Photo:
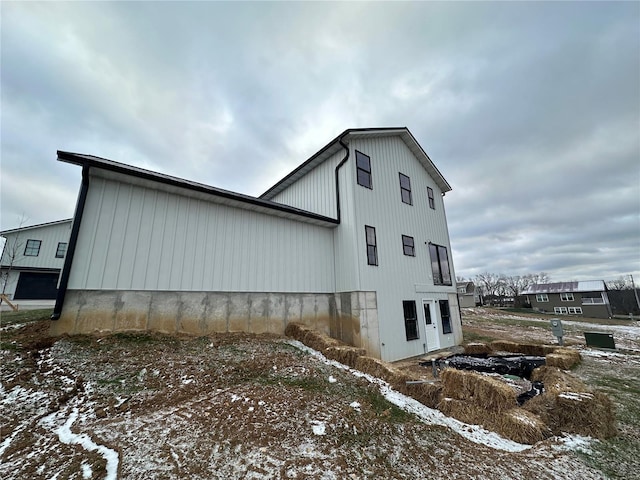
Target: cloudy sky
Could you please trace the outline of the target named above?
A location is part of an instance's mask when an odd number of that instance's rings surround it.
[[[544,271],[557,281],[577,279],[613,279],[632,272],[640,283],[640,3],[181,3],[41,3],[4,1],[1,6],[1,229],[17,227],[23,215],[32,224],[72,217],[80,181],[80,168],[55,161],[57,149],[91,154],[256,196],[348,127],[408,126],[454,189],[445,198],[456,273],[467,278],[486,271],[513,275]]]

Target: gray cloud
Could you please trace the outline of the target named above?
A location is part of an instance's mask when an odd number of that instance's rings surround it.
[[[611,278],[640,271],[640,7],[635,3],[297,3],[162,3],[140,2],[76,3],[3,3],[2,7],[2,139],[1,228],[14,228],[23,212],[33,224],[72,216],[80,175],[79,169],[53,161],[57,148],[93,154],[246,193],[259,194],[347,127],[408,126],[455,189],[445,197],[457,275],[472,276],[485,270],[513,274],[545,270],[555,279]]]

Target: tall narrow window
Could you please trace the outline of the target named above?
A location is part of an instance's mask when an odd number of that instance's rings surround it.
[[[401,196],[402,202],[407,204],[412,205],[412,199],[410,179],[409,177],[401,173],[399,173]]]
[[[375,228],[370,226],[365,226],[366,241],[367,251],[367,259],[368,265],[378,266],[377,248]]]
[[[59,242],[57,246],[57,248],[55,256],[57,258],[64,258],[66,254],[68,244],[63,242]]]
[[[435,210],[435,205],[433,188],[427,187],[428,199],[429,206],[430,208]]]
[[[405,329],[406,337],[407,341],[414,340],[419,338],[417,319],[417,315],[416,302],[411,300],[412,301],[403,301],[403,309],[404,313]]]
[[[449,304],[448,300],[439,300],[440,314],[441,314],[442,332],[443,334],[447,334],[452,333],[451,321]]]
[[[414,238],[409,236],[403,235],[402,234],[403,251],[404,255],[409,256],[415,256],[415,253]]]
[[[357,181],[358,184],[367,188],[372,189],[371,162],[370,157],[356,150],[355,154],[356,154]]]
[[[448,259],[448,255],[446,247],[430,243],[429,246],[430,255],[433,277],[434,285],[452,285],[450,269]]]
[[[38,256],[41,245],[41,240],[28,239],[26,243],[24,254],[24,256]]]

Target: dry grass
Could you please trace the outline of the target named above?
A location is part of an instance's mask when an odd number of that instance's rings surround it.
[[[483,343],[469,343],[464,346],[464,353],[470,355],[483,355],[491,353],[491,350],[487,344]]]
[[[517,406],[516,391],[504,383],[491,377],[479,374],[475,372],[451,369],[445,369],[442,374],[443,390],[443,396],[459,400],[464,400],[493,412],[499,412],[511,409]]]

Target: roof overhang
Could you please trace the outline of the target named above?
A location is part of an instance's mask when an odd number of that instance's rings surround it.
[[[216,203],[266,214],[327,227],[335,227],[339,220],[263,199],[250,196],[163,174],[99,157],[83,154],[62,151],[58,151],[58,160],[63,162],[78,165],[89,169],[99,170],[94,173],[100,176],[124,181],[128,177],[134,179],[130,183],[144,184],[148,186],[154,182],[164,185],[164,189],[185,194],[195,194],[200,198]]]
[[[12,233],[19,232],[31,229],[44,227],[56,225],[66,223],[71,223],[73,219],[66,219],[62,220],[54,221],[40,224],[33,225],[21,227],[16,228],[2,231],[0,231],[0,235],[8,234]]]
[[[287,188],[343,148],[341,142],[348,144],[351,139],[399,136],[437,184],[443,193],[451,191],[451,187],[409,130],[405,127],[386,127],[384,128],[347,129],[331,141],[315,154],[262,194],[259,198],[270,199]]]

